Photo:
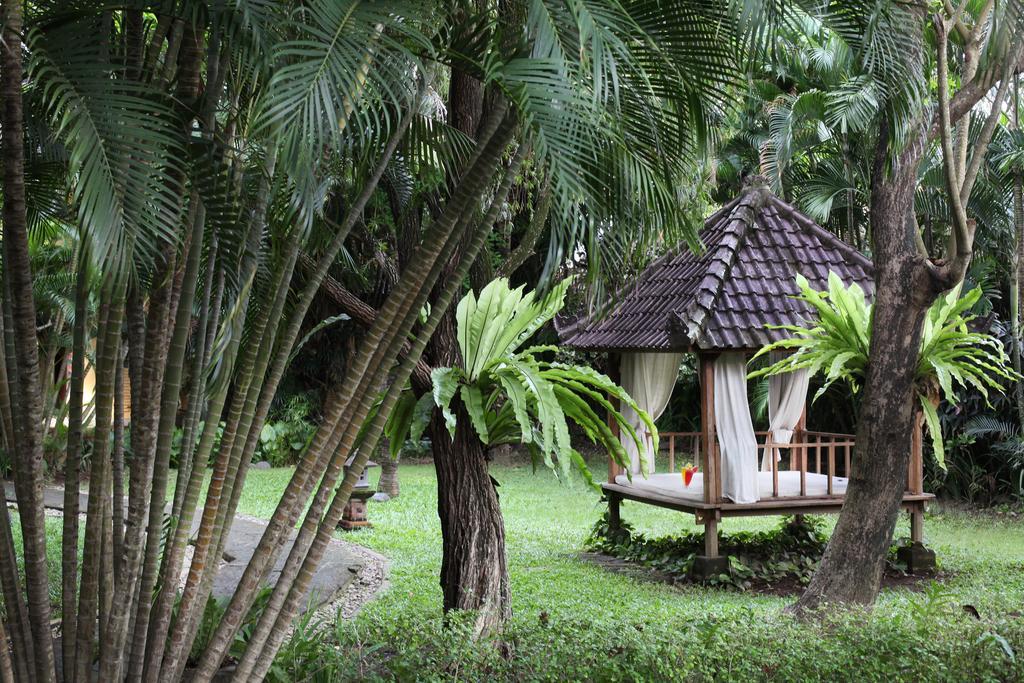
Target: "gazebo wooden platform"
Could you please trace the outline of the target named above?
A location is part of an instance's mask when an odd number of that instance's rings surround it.
[[[698,256],[683,246],[656,260],[626,289],[606,313],[559,330],[566,344],[579,349],[609,352],[613,375],[629,354],[663,363],[670,368],[680,352],[697,354],[700,389],[700,432],[660,434],[662,446],[667,445],[669,472],[623,472],[610,458],[608,481],[602,485],[614,525],[618,520],[621,500],[630,500],[692,514],[705,528],[705,556],[698,559],[694,572],[711,576],[729,565],[718,553],[718,523],[725,516],[838,513],[842,508],[848,477],[856,474],[856,447],[854,435],[807,430],[805,398],[800,397],[803,412],[778,440],[771,432],[756,432],[756,457],[769,465],[756,474],[756,499],[735,503],[723,489],[723,441],[730,441],[716,423],[715,361],[727,354],[749,356],[787,333],[772,326],[803,324],[813,316],[810,308],[791,297],[797,294],[796,274],[804,275],[815,289],[826,290],[829,273],[834,272],[847,284],[857,282],[869,296],[873,293],[873,266],[867,258],[755,181],[737,198],[708,218],[700,235],[706,249]],[[924,504],[935,496],[924,491],[920,421],[916,430],[907,436],[909,468],[902,505],[911,517],[912,558],[919,566],[935,559],[922,545]],[[682,451],[701,468],[688,486],[675,468]],[[636,399],[642,384],[633,388],[622,382]],[[758,466],[745,460],[742,467]]]

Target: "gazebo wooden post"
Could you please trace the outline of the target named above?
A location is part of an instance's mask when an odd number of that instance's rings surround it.
[[[716,354],[698,353],[698,359],[700,378],[700,390],[701,448],[704,494],[704,504],[717,505],[721,502],[720,457],[717,446],[714,401],[714,361]],[[716,508],[701,510],[696,516],[697,522],[705,526],[705,554],[695,558],[692,570],[694,578],[703,581],[727,572],[729,566],[728,557],[719,555],[718,523],[721,517],[720,509]]]
[[[906,565],[908,571],[912,573],[932,573],[936,567],[936,553],[924,545],[923,532],[925,501],[917,500],[908,505],[911,525],[911,542],[897,550],[897,559]],[[908,492],[912,494],[923,494],[923,413],[917,409],[913,423],[908,480]]]
[[[609,353],[609,378],[618,385],[621,379],[620,363],[621,359],[619,353]],[[616,477],[619,473],[619,466],[609,452],[608,465],[608,483],[614,484]],[[614,417],[611,411],[607,412],[607,420],[609,428],[617,439],[620,435],[620,431],[618,422]],[[609,397],[609,400],[616,410],[620,409],[620,400],[616,397]]]
[[[712,504],[720,502],[719,492],[719,476],[720,472],[716,442],[716,430],[714,404],[714,355],[700,353],[698,357],[700,377],[700,416],[701,438],[701,465],[703,473],[704,497],[704,503]]]
[[[799,446],[790,449],[790,470],[799,470],[806,471],[807,448],[805,444],[806,436],[807,405],[805,401],[802,413],[794,429],[793,439]]]
[[[621,496],[611,492],[606,492],[609,509],[609,527],[618,530],[621,526]],[[620,363],[620,356],[616,353],[609,353],[609,376],[614,382],[619,383],[621,378]],[[608,483],[614,484],[620,468],[609,452],[608,465]],[[620,435],[620,427],[612,412],[608,410],[607,419],[609,428],[617,439]],[[609,400],[617,411],[620,407],[620,400],[616,397],[609,397]]]

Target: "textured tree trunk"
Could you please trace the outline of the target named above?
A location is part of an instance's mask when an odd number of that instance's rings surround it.
[[[503,521],[494,485],[488,473],[483,445],[469,427],[469,418],[460,407],[459,421],[464,427],[456,430],[454,443],[440,411],[435,410],[428,428],[431,439],[438,490],[438,512],[442,528],[443,552],[440,582],[444,596],[444,611],[459,609],[478,610],[473,633],[478,636],[497,631],[510,614],[510,594],[505,554]],[[449,90],[448,104],[451,124],[467,135],[474,136],[482,113],[484,99],[481,85],[475,78],[456,69],[452,74]],[[454,308],[450,308],[440,321],[427,347],[430,364],[435,367],[459,365],[461,360],[457,339],[457,327]],[[445,277],[450,279],[465,251],[461,249],[451,259]],[[474,284],[478,285],[487,269],[472,268]],[[475,260],[488,260],[486,246]]]
[[[883,266],[878,275],[878,292],[875,302],[871,356],[857,432],[857,456],[854,460],[842,512],[824,557],[807,590],[796,605],[797,611],[831,602],[872,604],[877,596],[907,477],[914,412],[913,381],[926,305],[907,301],[906,292],[914,290],[913,263],[905,262]],[[883,236],[882,221],[874,220],[874,227],[880,241]]]
[[[76,283],[75,306],[75,319],[72,336],[72,368],[69,392],[68,418],[69,422],[67,449],[65,461],[65,484],[62,548],[62,642],[73,644],[76,639],[78,572],[79,502],[83,432],[83,412],[85,365],[89,289],[88,284],[88,260],[84,253],[80,257]],[[63,670],[69,672],[75,671],[75,647],[63,647],[62,652]]]
[[[113,416],[114,422],[113,432],[111,521],[112,525],[113,575],[119,582],[121,575],[121,565],[124,537],[124,431],[125,427],[124,412],[124,397],[123,360],[119,357],[114,374]],[[119,356],[124,355],[119,351]]]
[[[35,307],[33,297],[25,198],[23,110],[22,105],[22,0],[4,0],[2,7],[3,30],[2,51],[2,79],[0,83],[3,99],[2,119],[4,276],[10,293],[9,306],[14,326],[9,332],[13,334],[20,405],[15,407],[16,432],[18,436],[16,486],[23,537],[26,588],[31,626],[35,649],[35,673],[38,681],[55,681],[56,672],[50,627],[50,609],[46,549],[45,521],[42,503],[43,482],[42,403]]]
[[[886,170],[889,153],[883,122],[883,134],[876,155],[872,184],[871,227],[874,242],[876,292],[869,361],[857,431],[857,456],[854,461],[840,518],[817,572],[794,608],[799,613],[833,602],[871,605],[877,596],[907,476],[914,419],[914,381],[923,323],[928,308],[945,286],[930,281],[928,265],[916,246],[912,216],[917,169],[926,143],[924,134],[909,144],[891,170]]]
[[[0,683],[14,683],[14,666],[10,656],[10,651],[7,645],[7,634],[2,620],[0,620]]]
[[[100,336],[97,346],[96,365],[95,422],[90,470],[90,483],[100,491],[110,483],[111,449],[111,437],[115,368],[120,359],[120,342],[124,303],[125,285],[114,283],[109,275],[102,294]],[[76,678],[84,680],[91,667],[98,616],[102,617],[102,603],[98,600],[103,568],[102,563],[105,540],[109,538],[105,529],[110,517],[105,512],[110,491],[108,487],[103,495],[91,495],[88,500],[85,540],[79,596],[76,653]]]
[[[378,490],[386,494],[391,498],[397,498],[400,494],[399,467],[400,454],[392,459],[386,449],[380,449],[380,453],[379,457],[380,461],[381,473],[378,485]]]
[[[506,559],[504,526],[495,482],[489,474],[485,447],[470,426],[469,418],[460,401],[456,415],[458,426],[453,439],[448,436],[443,417],[436,415],[432,418],[434,434],[444,434],[433,442],[434,462],[438,480],[438,513],[441,522],[443,553],[440,581],[444,598],[444,610],[475,610],[474,633],[478,636],[496,632],[511,615],[509,578]]]

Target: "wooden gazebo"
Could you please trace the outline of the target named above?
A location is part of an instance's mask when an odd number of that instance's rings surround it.
[[[869,259],[770,192],[762,182],[753,181],[741,195],[708,218],[700,235],[706,250],[697,255],[683,245],[653,262],[602,316],[582,320],[561,331],[565,344],[578,349],[609,352],[614,373],[623,354],[696,353],[700,384],[700,432],[688,433],[661,433],[661,443],[668,446],[669,473],[625,474],[610,460],[608,481],[603,485],[613,523],[618,519],[620,502],[626,499],[695,514],[696,521],[706,527],[705,554],[694,567],[697,574],[718,574],[728,562],[718,551],[718,524],[722,517],[837,512],[842,508],[848,476],[857,461],[854,435],[811,431],[806,424],[806,403],[787,443],[776,443],[771,432],[756,432],[757,457],[772,453],[770,469],[758,473],[759,494],[755,502],[736,503],[723,494],[722,434],[717,431],[714,362],[723,354],[741,352],[748,356],[787,333],[769,326],[805,323],[814,314],[805,304],[792,298],[797,293],[796,274],[803,274],[814,288],[824,291],[831,270],[847,284],[857,282],[870,296],[873,292],[873,267]],[[902,504],[911,517],[913,562],[925,566],[934,558],[922,545],[924,504],[935,496],[924,492],[920,428],[908,439],[911,461]],[[685,448],[700,465],[697,486],[685,486],[674,465],[678,448]]]

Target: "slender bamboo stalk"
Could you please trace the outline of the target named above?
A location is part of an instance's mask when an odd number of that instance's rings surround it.
[[[426,89],[422,86],[414,103],[404,114],[402,120],[385,146],[374,170],[350,209],[345,221],[321,256],[295,306],[281,340],[269,374],[261,386],[252,386],[244,413],[253,416],[245,440],[234,445],[242,449],[233,454],[233,459],[229,467],[237,468],[237,475],[229,474],[229,479],[232,483],[228,505],[223,517],[214,527],[219,537],[217,542],[218,554],[222,549],[241,494],[251,457],[255,450],[262,429],[307,311],[349,233],[356,223],[380,182],[400,142],[408,130],[414,111]],[[260,354],[267,353],[259,376],[263,376],[275,345],[276,331],[263,339]],[[287,290],[282,288],[274,305],[278,312],[274,318],[279,319],[286,300]],[[208,584],[214,577],[210,574]],[[289,267],[294,268],[294,261]]]
[[[23,4],[21,0],[4,0],[1,6],[3,30],[0,91],[2,95],[3,233],[4,280],[12,296],[9,300],[15,351],[15,362],[20,390],[18,405],[14,407],[14,419],[21,421],[16,458],[18,465],[15,481],[22,529],[28,614],[35,646],[35,672],[38,681],[54,681],[56,677],[54,653],[50,624],[50,608],[44,510],[42,504],[43,484],[42,403],[36,319],[25,200],[25,159],[22,92],[24,74],[22,60]]]
[[[183,428],[183,437],[179,456],[177,480],[172,507],[172,512],[180,507],[180,501],[184,494],[185,484],[195,446],[195,438],[204,400],[205,379],[203,372],[206,365],[207,345],[207,331],[212,316],[210,309],[216,271],[216,258],[219,244],[215,232],[211,238],[204,281],[203,295],[199,308],[200,313],[196,330],[193,340],[193,352],[191,370],[191,383],[188,399],[188,409]]]
[[[194,544],[194,551],[186,584],[179,602],[178,613],[162,666],[163,672],[172,672],[172,680],[179,678],[196,632],[196,627],[215,574],[216,554],[212,555],[213,560],[208,566],[207,561],[219,546],[222,532],[226,536],[223,526],[228,523],[226,516],[228,502],[221,503],[226,485],[230,501],[231,485],[238,471],[244,439],[239,435],[247,433],[253,417],[253,408],[259,393],[257,378],[263,379],[273,346],[273,333],[265,332],[268,326],[276,329],[287,298],[288,287],[301,243],[299,232],[293,229],[282,265],[269,291],[275,294],[273,305],[263,308],[250,334],[251,338],[262,340],[259,345],[250,345],[238,373],[241,381],[237,384],[221,446],[209,483],[201,522]]]
[[[112,419],[114,369],[118,360],[126,283],[109,275],[102,296],[104,300],[100,307],[106,309],[105,321],[102,327],[96,358],[95,422],[90,474],[90,481],[101,487],[108,480],[110,463],[110,438]],[[94,635],[97,627],[105,517],[104,513],[105,497],[100,489],[88,498],[85,541],[79,599],[76,650],[75,675],[78,680],[85,680],[92,661]]]
[[[421,288],[428,290],[440,271],[440,255],[447,249],[449,254],[457,242],[464,217],[469,211],[471,200],[478,200],[480,187],[485,185],[490,177],[482,169],[494,166],[494,157],[504,149],[504,141],[492,140],[504,115],[504,106],[499,106],[485,124],[480,143],[467,164],[464,176],[467,180],[457,189],[441,217],[433,224],[419,253],[420,257],[391,293],[364,339],[362,349],[348,369],[340,392],[328,407],[323,422],[287,487],[243,575],[228,607],[200,663],[196,680],[213,675],[265,576],[280,550],[283,535],[292,527],[314,484],[320,479],[328,465],[328,459],[337,455],[327,446],[333,432],[344,417],[346,427],[352,418],[348,409],[355,398],[370,402],[382,378],[380,367],[392,352],[397,353],[405,339],[400,328],[409,315],[414,319],[419,310],[412,295]]]
[[[170,451],[188,336],[191,325],[191,312],[202,251],[202,232],[205,219],[205,210],[199,205],[191,218],[190,239],[179,304],[175,313],[175,323],[169,343],[153,459],[143,464],[139,472],[139,485],[143,490],[137,507],[131,507],[125,533],[125,562],[128,567],[122,588],[115,603],[114,622],[109,637],[115,645],[110,658],[101,661],[100,677],[118,679],[125,656],[124,643],[135,590],[135,584],[147,566],[155,573],[163,520]],[[146,597],[138,601],[135,624],[147,623],[152,587],[143,582],[138,595]],[[132,652],[144,652],[145,634],[135,633]],[[134,667],[130,664],[129,678],[133,679],[141,667],[141,655]],[[194,191],[192,201],[199,203]]]
[[[114,589],[113,528],[112,523],[112,498],[110,494],[112,486],[112,467],[108,467],[106,478],[100,489],[103,500],[102,507],[102,544],[101,551],[98,612],[99,651],[101,657],[105,655],[111,646],[107,635]],[[95,482],[90,482],[90,491],[93,495],[97,495]]]
[[[147,424],[146,452],[133,463],[132,488],[136,494],[130,504],[126,526],[125,561],[127,568],[123,590],[117,595],[110,638],[115,645],[100,663],[100,678],[120,679],[125,659],[129,658],[129,680],[136,680],[141,670],[147,632],[138,625],[147,623],[156,576],[165,502],[170,443],[177,411],[185,349],[191,321],[191,313],[202,250],[205,213],[194,186],[189,197],[183,244],[182,262],[167,271],[171,278],[159,333],[147,337],[147,361],[150,356],[150,340],[161,339],[160,346],[153,352],[158,368],[147,397],[153,405]],[[191,103],[199,93],[202,56],[202,27],[189,23],[183,30],[177,92],[180,101]],[[204,109],[213,108],[208,102],[218,100],[222,81],[218,76],[219,34],[215,25],[211,32],[207,70],[208,79]],[[182,138],[187,144],[192,132],[192,112],[186,110]],[[125,645],[129,623],[133,626],[134,637],[129,649]]]
[[[122,558],[125,531],[124,524],[125,519],[124,500],[124,436],[125,426],[124,413],[125,409],[123,373],[123,353],[119,351],[119,355],[114,371],[113,420],[114,420],[111,480],[111,523],[113,562],[113,574],[117,584],[121,581]]]
[[[27,609],[21,588],[16,561],[15,545],[12,533],[10,517],[4,492],[4,500],[0,507],[0,582],[2,586],[6,615],[10,628],[15,667],[19,681],[29,680],[34,651]]]
[[[234,318],[227,321],[232,327],[226,347],[222,352],[221,365],[221,381],[210,401],[208,416],[197,448],[180,515],[164,553],[160,574],[161,586],[155,607],[151,613],[143,677],[147,680],[155,680],[162,662],[172,615],[172,608],[188,535],[195,511],[205,469],[200,465],[206,462],[213,447],[220,419],[230,387],[230,381],[242,338],[242,327],[250,298],[250,288],[258,265],[259,239],[266,222],[266,213],[271,193],[271,184],[276,163],[276,148],[271,148],[266,161],[266,172],[261,179],[257,202],[252,214],[247,242],[240,269],[241,280],[244,284]]]
[[[12,453],[16,438],[14,423],[8,366],[8,361],[6,345],[5,327],[2,313],[0,313],[0,423],[3,446],[8,453]],[[4,297],[0,295],[0,304]],[[2,288],[0,288],[0,294],[2,294]]]
[[[34,651],[27,607],[21,585],[10,516],[6,501],[6,491],[0,508],[0,579],[14,654],[14,663],[18,676],[18,680],[27,680],[34,660]],[[4,356],[3,361],[5,374],[9,363],[13,369],[7,376],[14,377],[12,356],[7,350],[10,335],[5,332],[9,327],[8,323],[10,316],[5,300],[0,300],[3,309],[0,313],[0,347]],[[12,418],[10,436],[11,444],[17,443],[17,432]],[[8,397],[17,391],[16,383],[9,386],[5,383],[4,388],[9,390]],[[16,461],[12,458],[12,464]]]
[[[255,680],[263,680],[308,589],[316,569],[340,519],[356,482],[361,475],[370,454],[375,451],[390,412],[412,372],[430,337],[461,287],[495,222],[528,149],[525,144],[519,148],[485,216],[478,224],[453,276],[447,280],[426,324],[417,336],[410,354],[402,360],[397,373],[369,426],[341,485],[322,519],[317,515],[314,519],[318,524],[311,544],[301,542],[302,531],[294,546],[273,594],[288,592],[287,599],[278,612],[266,639],[262,643],[257,636],[272,610],[269,604],[250,641],[256,647],[248,647],[236,672],[240,681],[251,674]],[[304,551],[294,552],[303,545],[308,549],[300,567],[291,571],[292,555],[298,560]],[[322,488],[325,498],[333,489],[333,485]]]

